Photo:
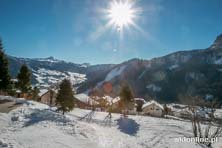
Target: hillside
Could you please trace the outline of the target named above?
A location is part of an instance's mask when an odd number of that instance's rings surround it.
[[[102,65],[91,66],[87,64],[77,64],[60,60],[58,60],[52,57],[44,58],[38,58],[34,59],[26,58],[20,58],[16,57],[8,56],[10,65],[10,69],[11,75],[15,78],[22,64],[26,63],[32,72],[32,84],[37,86],[41,89],[49,88],[51,86],[57,85],[60,81],[66,78],[70,79],[73,85],[75,86],[87,80],[94,73],[98,71],[100,71],[101,74],[106,73],[107,70],[113,66],[111,65],[106,64]],[[95,79],[97,78],[96,76]]]
[[[222,94],[220,93],[222,90],[222,35],[220,35],[209,48],[203,49],[176,52],[165,56],[148,60],[134,59],[118,64],[103,64],[99,65],[77,64],[54,59],[53,57],[38,59],[17,58],[9,56],[11,74],[15,76],[19,69],[22,63],[26,63],[29,66],[33,73],[32,80],[33,84],[38,85],[42,89],[58,83],[62,78],[70,78],[73,84],[77,88],[78,92],[90,92],[90,90],[96,90],[101,96],[105,93],[112,96],[118,96],[121,85],[126,82],[131,86],[135,97],[143,97],[147,99],[154,97],[163,102],[174,102],[179,100],[179,96],[188,95],[188,94],[201,95],[206,98],[213,97],[222,99]],[[108,83],[112,85],[112,91],[106,92],[104,89],[104,85]]]
[[[103,85],[107,82],[111,83],[113,87],[113,91],[108,95],[118,95],[122,82],[126,82],[129,83],[133,90],[136,97],[144,97],[147,99],[151,97],[154,97],[163,102],[174,102],[179,100],[179,96],[184,95],[192,94],[197,95],[201,95],[204,97],[215,97],[221,99],[222,97],[221,90],[222,92],[222,35],[218,36],[213,45],[208,48],[204,49],[185,51],[181,51],[174,53],[161,57],[148,60],[133,59],[131,60],[115,66],[104,78],[103,80],[93,85],[94,88],[98,88],[99,91],[103,90]],[[89,81],[85,81],[86,84]]]

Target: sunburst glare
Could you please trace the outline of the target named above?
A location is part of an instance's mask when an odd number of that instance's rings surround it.
[[[135,20],[137,16],[139,9],[134,7],[135,2],[128,0],[115,0],[111,2],[110,5],[109,9],[106,11],[108,12],[109,24],[115,25],[113,26],[116,27],[118,31],[122,31],[125,26],[127,28],[132,25],[134,26],[135,24]]]

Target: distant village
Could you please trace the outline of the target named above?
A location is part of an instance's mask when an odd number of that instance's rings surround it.
[[[192,117],[193,112],[194,112],[192,107],[188,105],[177,104],[171,103],[173,104],[161,104],[157,101],[156,100],[152,100],[146,101],[145,99],[141,98],[134,98],[133,101],[133,105],[129,107],[123,109],[121,103],[121,99],[119,96],[114,98],[106,95],[101,97],[95,96],[89,96],[86,94],[82,93],[80,94],[76,94],[75,97],[75,107],[83,109],[93,110],[98,111],[105,112],[120,113],[124,113],[125,111],[126,110],[127,114],[134,115],[140,115],[147,116],[145,115],[156,117],[162,117],[174,119],[178,120],[183,119],[191,119]],[[50,106],[55,106],[56,97],[58,90],[54,89],[49,89],[41,92],[39,95],[40,96],[39,101]],[[212,110],[208,109],[209,110],[204,110],[197,106],[195,109],[197,113],[202,119],[207,121],[211,119],[212,115]],[[221,122],[222,122],[222,118],[220,116],[216,114],[216,109],[213,113],[217,115],[213,115],[215,119],[216,119]]]
[[[97,97],[99,96],[89,96],[83,93],[75,95],[75,107],[77,107],[83,109],[87,109],[99,111],[107,112],[111,111],[115,113],[121,113],[124,111],[120,109],[121,107],[121,101],[120,97],[117,97],[113,98],[109,96]],[[164,109],[162,105],[155,101],[154,100],[147,102],[142,98],[134,98],[134,104],[132,107],[128,107],[127,109],[127,113],[130,114],[134,115],[138,114],[143,115],[149,115],[153,116],[162,117],[164,113]],[[40,96],[40,102],[41,102],[50,106],[55,106],[55,102],[56,98],[57,90],[55,90],[49,89],[51,90],[46,90],[41,93]]]

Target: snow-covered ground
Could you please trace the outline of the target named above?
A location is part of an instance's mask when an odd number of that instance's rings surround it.
[[[32,101],[28,101],[21,99],[14,100],[25,104],[13,110],[7,114],[3,113],[0,113],[0,147],[27,148],[72,148],[114,148],[151,148],[155,147],[160,148],[188,148],[196,148],[201,147],[197,144],[193,143],[180,143],[175,141],[175,138],[182,137],[192,137],[191,126],[189,122],[143,116],[128,116],[128,118],[122,118],[120,114],[112,114],[112,118],[111,122],[106,117],[108,113],[100,112],[95,112],[91,117],[93,118],[81,119],[90,112],[89,110],[75,109],[72,112],[68,113],[64,116],[54,111],[46,105]],[[222,144],[222,138],[212,146],[215,148],[221,148]],[[1,100],[4,97],[0,97]],[[8,99],[14,99],[9,97]]]

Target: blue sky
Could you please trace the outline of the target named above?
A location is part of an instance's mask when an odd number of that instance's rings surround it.
[[[222,4],[222,0],[137,0],[134,7],[142,10],[138,15],[134,22],[141,28],[139,29],[131,27],[125,31],[121,40],[118,32],[114,27],[108,28],[103,27],[108,23],[107,15],[101,9],[107,9],[111,0],[0,0],[0,35],[3,41],[6,53],[10,55],[21,57],[35,58],[53,56],[59,59],[80,63],[88,62],[92,64],[107,63],[119,63],[132,58],[136,58],[151,59],[151,58],[165,55],[169,53],[181,50],[198,49],[209,47],[217,36],[222,33],[222,13],[221,8]]]

